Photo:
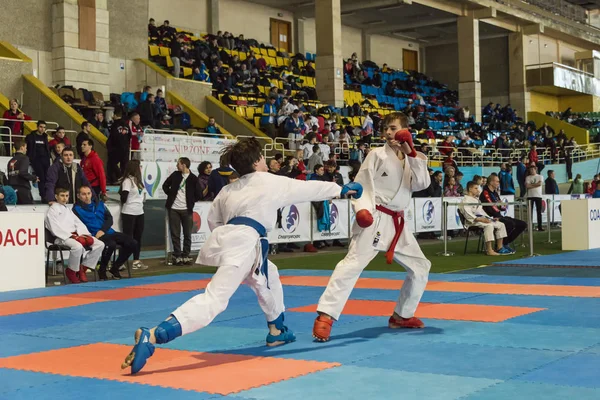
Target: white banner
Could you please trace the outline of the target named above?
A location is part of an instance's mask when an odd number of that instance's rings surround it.
[[[344,239],[349,237],[350,212],[349,207],[350,204],[348,200],[339,199],[337,200],[333,200],[329,205],[331,229],[328,231],[319,232],[317,225],[317,216],[313,208],[312,216],[312,236],[313,240],[321,240]]]
[[[171,134],[165,134],[149,133],[144,135],[141,145],[141,160],[147,162],[159,162],[176,163],[180,157],[188,157],[192,163],[198,163],[206,161],[218,164],[223,147],[236,141],[227,139]]]
[[[506,204],[506,210],[502,211],[502,215],[508,217],[514,218],[515,216],[515,205],[513,204]],[[502,195],[501,198],[502,202],[507,203],[512,203],[516,200],[514,195]]]
[[[16,290],[39,288],[45,287],[45,275],[44,214],[31,213],[2,213],[0,232],[0,269],[0,292]]]
[[[441,198],[414,198],[414,207],[416,226],[416,232],[430,232],[441,231],[442,227],[441,221],[442,219],[442,203]]]
[[[447,227],[448,231],[453,230],[458,230],[463,229],[463,227],[458,213],[459,205],[463,200],[463,197],[444,197],[444,202],[448,203],[447,208]]]
[[[272,231],[267,234],[270,243],[306,242],[311,242],[311,237],[312,207],[310,203],[300,203],[285,207],[281,211],[281,227],[277,227]]]

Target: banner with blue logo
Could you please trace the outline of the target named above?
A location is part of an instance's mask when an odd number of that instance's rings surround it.
[[[281,208],[281,224],[267,234],[270,243],[306,242],[310,242],[312,237],[311,233],[312,211],[312,207],[310,203],[301,203]]]
[[[193,219],[191,240],[192,238],[191,251],[199,251],[202,246],[210,235],[211,231],[208,224],[208,215],[212,202],[197,202],[194,207],[192,217]],[[167,217],[165,217],[165,231],[167,252],[171,253],[173,249]],[[181,243],[181,248],[183,248],[183,236],[182,234]]]
[[[416,232],[433,232],[442,230],[442,203],[441,198],[414,198],[414,207],[416,227]]]
[[[330,202],[329,207],[330,222],[331,226],[329,231],[320,232],[317,227],[317,220],[315,211],[312,214],[312,236],[313,240],[325,240],[344,239],[349,237],[349,229],[350,209],[348,200],[342,199],[337,199]]]

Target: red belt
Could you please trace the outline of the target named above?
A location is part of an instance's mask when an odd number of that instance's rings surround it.
[[[393,211],[381,205],[376,205],[377,210],[392,217],[394,223],[395,233],[392,241],[389,248],[386,253],[386,258],[387,264],[392,264],[395,248],[402,233],[404,226],[404,211]]]

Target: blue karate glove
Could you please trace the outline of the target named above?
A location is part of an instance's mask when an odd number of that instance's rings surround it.
[[[357,199],[361,197],[363,192],[363,188],[361,184],[357,182],[350,182],[342,187],[341,196],[345,195],[346,194],[351,190],[356,191],[356,192],[352,197]]]

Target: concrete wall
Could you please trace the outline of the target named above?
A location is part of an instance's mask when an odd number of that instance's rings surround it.
[[[198,109],[203,112],[206,113],[207,108],[206,97],[211,96],[212,92],[211,93],[212,85],[210,84],[189,80],[177,79],[168,79],[166,88],[167,92],[172,90],[176,92]]]
[[[238,0],[219,0],[219,29],[224,32],[227,31],[236,36],[243,33],[246,38],[253,38],[260,42],[270,43],[270,18],[288,21],[292,24],[291,29],[292,40],[294,31],[293,20],[293,14],[284,10]],[[283,16],[278,16],[279,12]]]
[[[203,33],[207,32],[207,0],[146,0],[147,7],[148,11],[146,21],[150,18],[155,18],[157,26],[161,26],[164,20],[169,20],[171,25],[189,30],[195,33]]]
[[[21,46],[36,50],[40,50],[48,52],[52,51],[52,28],[51,11],[52,1],[48,0],[0,0],[0,38],[16,46]]]
[[[14,98],[21,99],[23,90],[22,87],[23,83],[22,74],[32,74],[32,63],[7,59],[0,59],[0,75],[3,79],[0,79],[0,93],[1,93],[8,98]],[[30,111],[26,108],[28,115]],[[25,102],[23,105],[26,106]]]
[[[541,64],[555,62],[571,66],[575,66],[575,53],[577,52],[587,50],[543,35],[530,35],[526,37],[525,44],[527,46],[525,50],[525,64],[528,65]]]
[[[52,86],[53,82],[52,61],[52,52],[50,51],[37,50],[35,49],[23,46],[15,46],[32,60],[33,75],[40,79],[44,84],[48,86]]]
[[[458,44],[447,44],[449,45],[432,46],[426,48],[425,57],[425,74],[443,83],[447,84],[450,89],[454,90],[458,90]]]
[[[108,2],[108,20],[110,32],[109,45],[109,51],[110,57],[133,60],[137,58],[145,58],[148,54],[147,46],[148,42],[147,32],[149,0],[136,0],[118,1],[112,0]],[[168,3],[175,9],[173,0]]]
[[[558,96],[551,95],[540,93],[535,92],[531,92],[530,99],[530,111],[535,112],[544,113],[548,111],[559,111],[559,100]]]

